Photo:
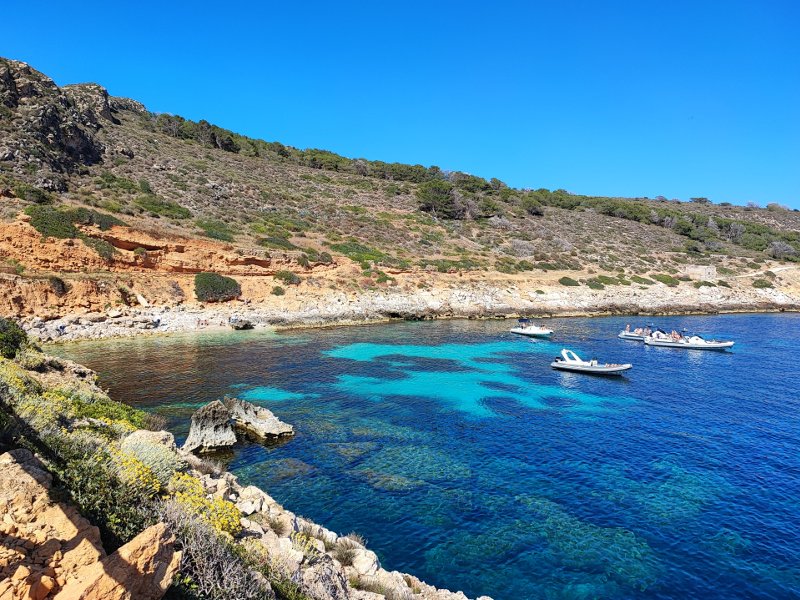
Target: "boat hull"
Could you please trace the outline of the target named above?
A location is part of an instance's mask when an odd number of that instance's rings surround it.
[[[644,343],[649,346],[699,350],[724,351],[733,347],[734,341],[697,343],[682,342],[678,342],[670,340],[663,340],[645,339]]]
[[[631,333],[622,332],[617,336],[621,339],[633,341],[645,341],[645,336],[635,334]]]
[[[596,365],[597,366],[573,364],[562,362],[552,362],[551,367],[557,370],[595,375],[608,376],[620,376],[626,371],[631,369],[632,365],[628,364],[612,366]]]
[[[550,338],[553,334],[553,332],[548,330],[542,331],[526,331],[522,329],[518,328],[514,328],[509,331],[514,334],[523,336],[527,337],[544,338]]]

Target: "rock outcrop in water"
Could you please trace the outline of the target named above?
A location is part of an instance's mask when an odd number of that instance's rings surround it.
[[[226,397],[223,402],[225,406],[229,411],[237,429],[261,439],[287,437],[293,435],[294,431],[292,426],[283,422],[267,409],[236,398]]]
[[[189,452],[205,452],[234,445],[237,440],[234,427],[244,433],[262,440],[276,439],[293,435],[294,431],[292,426],[283,422],[267,409],[236,398],[224,397],[224,403],[217,400],[206,405],[194,413],[191,420],[190,433],[182,449]]]
[[[230,412],[218,399],[198,409],[192,416],[189,436],[182,447],[184,451],[195,452],[205,452],[220,448],[232,446],[236,443],[236,437],[233,429]]]

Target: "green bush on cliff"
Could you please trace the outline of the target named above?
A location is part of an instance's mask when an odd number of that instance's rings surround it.
[[[123,221],[111,215],[84,208],[66,209],[60,209],[49,206],[36,205],[28,207],[25,212],[30,218],[31,225],[44,236],[66,239],[80,237],[80,232],[75,225],[94,225],[105,231],[116,225],[126,225]]]
[[[755,279],[752,284],[753,287],[759,289],[765,289],[772,288],[773,284],[769,280],[763,279]]]
[[[153,194],[142,194],[135,200],[135,204],[152,215],[178,219],[184,219],[190,217],[192,212],[175,202]]]
[[[194,222],[199,228],[203,230],[205,236],[215,239],[229,242],[234,240],[235,231],[225,222],[217,219],[198,219]]]
[[[77,237],[79,232],[75,226],[67,211],[60,211],[48,206],[31,206],[24,211],[31,218],[30,223],[39,233],[46,237],[52,237],[65,239]]]
[[[53,202],[52,194],[29,184],[23,183],[19,183],[13,187],[14,194],[16,197],[29,202],[33,202],[37,204],[49,204]]]
[[[559,279],[559,283],[562,285],[567,286],[579,286],[580,284],[579,282],[569,277],[566,277],[566,276]]]
[[[288,285],[299,285],[301,281],[300,277],[291,271],[287,270],[281,270],[275,273],[274,277]]]
[[[238,298],[241,294],[241,288],[238,282],[234,279],[210,272],[198,273],[195,277],[195,293],[198,299],[203,302],[222,302]]]
[[[21,348],[27,343],[27,335],[17,323],[11,320],[0,317],[0,356],[9,359],[13,359]]]
[[[680,284],[680,280],[670,275],[666,274],[651,274],[651,278],[670,287],[675,287]]]

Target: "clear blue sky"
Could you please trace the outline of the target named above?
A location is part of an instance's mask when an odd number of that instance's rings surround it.
[[[244,134],[297,146],[325,148],[349,156],[438,166],[501,179],[516,187],[564,188],[576,193],[679,198],[706,196],[717,202],[777,202],[800,208],[800,1],[696,1],[428,2],[125,2],[43,2],[4,0],[1,12],[0,55],[28,62],[61,84],[90,81],[105,85],[112,94],[142,100],[150,110],[209,121]]]

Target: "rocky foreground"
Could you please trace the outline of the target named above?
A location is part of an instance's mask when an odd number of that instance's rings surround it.
[[[177,572],[181,554],[175,550],[174,539],[162,524],[150,527],[111,555],[107,555],[101,543],[99,531],[70,504],[55,500],[53,496],[52,477],[43,464],[28,450],[20,449],[0,455],[0,512],[4,513],[0,527],[0,600],[18,599],[39,600],[50,598],[61,600],[116,600],[127,598],[154,600],[163,596]]]

